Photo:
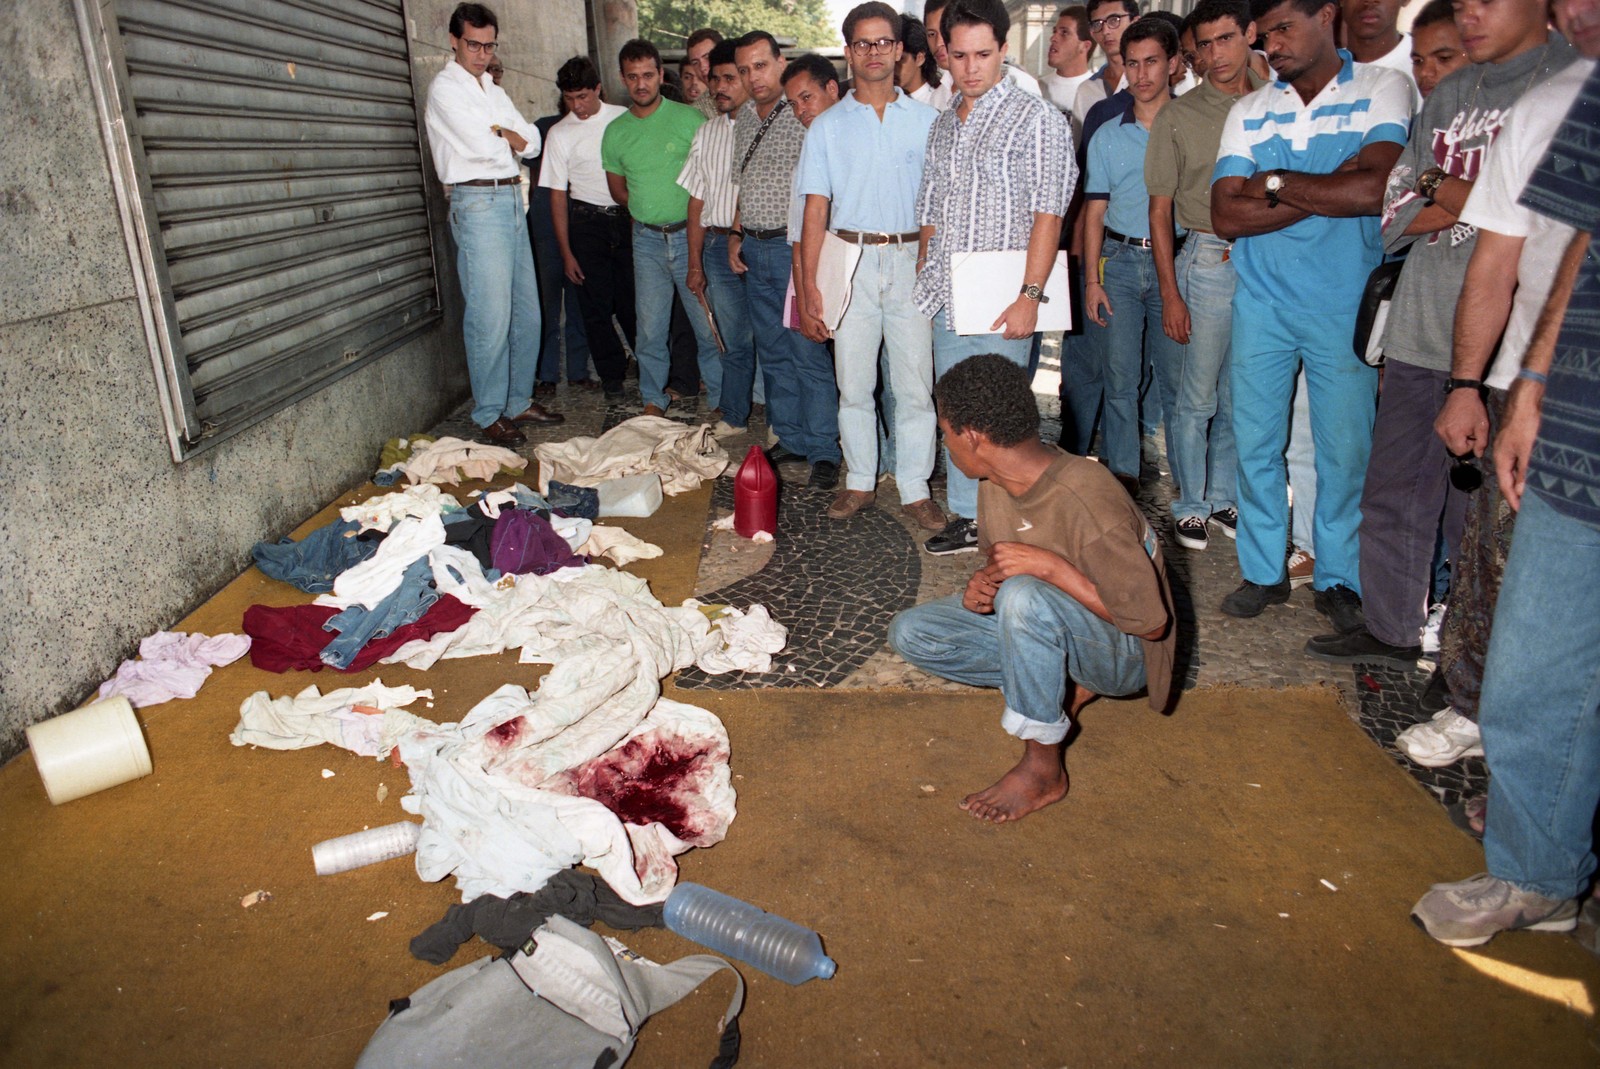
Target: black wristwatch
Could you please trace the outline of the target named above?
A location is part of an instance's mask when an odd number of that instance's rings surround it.
[[[1489,395],[1489,389],[1480,379],[1448,378],[1444,386],[1444,390],[1447,394],[1457,389],[1474,389],[1483,401],[1487,402]]]

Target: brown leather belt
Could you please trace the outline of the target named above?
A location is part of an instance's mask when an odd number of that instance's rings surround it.
[[[688,221],[684,220],[672,224],[660,225],[645,223],[639,220],[639,225],[644,227],[649,230],[663,234],[672,234],[685,229]]]
[[[920,240],[920,232],[910,232],[893,234],[880,232],[862,232],[840,229],[832,232],[842,240],[860,245],[881,245],[914,243]]]
[[[487,187],[509,186],[520,185],[522,181],[521,175],[513,177],[496,179],[482,179],[459,182],[452,184],[456,186]]]

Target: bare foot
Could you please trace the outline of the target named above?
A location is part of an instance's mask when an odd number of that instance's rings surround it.
[[[990,787],[967,796],[958,806],[978,819],[994,823],[1012,822],[1064,798],[1068,792],[1068,778],[1062,762],[1062,745],[1028,741],[1022,760]]]

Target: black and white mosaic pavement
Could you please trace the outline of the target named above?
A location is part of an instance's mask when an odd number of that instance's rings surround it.
[[[1416,668],[1407,669],[1385,662],[1354,665],[1354,689],[1358,704],[1358,721],[1367,734],[1394,760],[1447,806],[1485,792],[1488,780],[1487,767],[1483,758],[1469,758],[1444,768],[1427,768],[1412,761],[1394,746],[1394,737],[1416,723],[1428,720],[1429,715],[1416,712],[1417,699],[1427,682],[1430,671]]]

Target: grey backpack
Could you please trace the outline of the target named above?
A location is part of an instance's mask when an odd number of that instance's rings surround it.
[[[396,1001],[357,1062],[357,1069],[432,1069],[456,1065],[476,1069],[604,1069],[622,1064],[632,1051],[638,1031],[649,1016],[679,1001],[713,974],[727,968],[736,978],[735,992],[722,1021],[720,1047],[711,1069],[726,1069],[737,1063],[739,1043],[738,1015],[744,998],[744,980],[729,963],[711,955],[693,955],[659,966],[557,914],[535,932],[528,945],[504,958],[485,958],[437,977],[408,998]]]

